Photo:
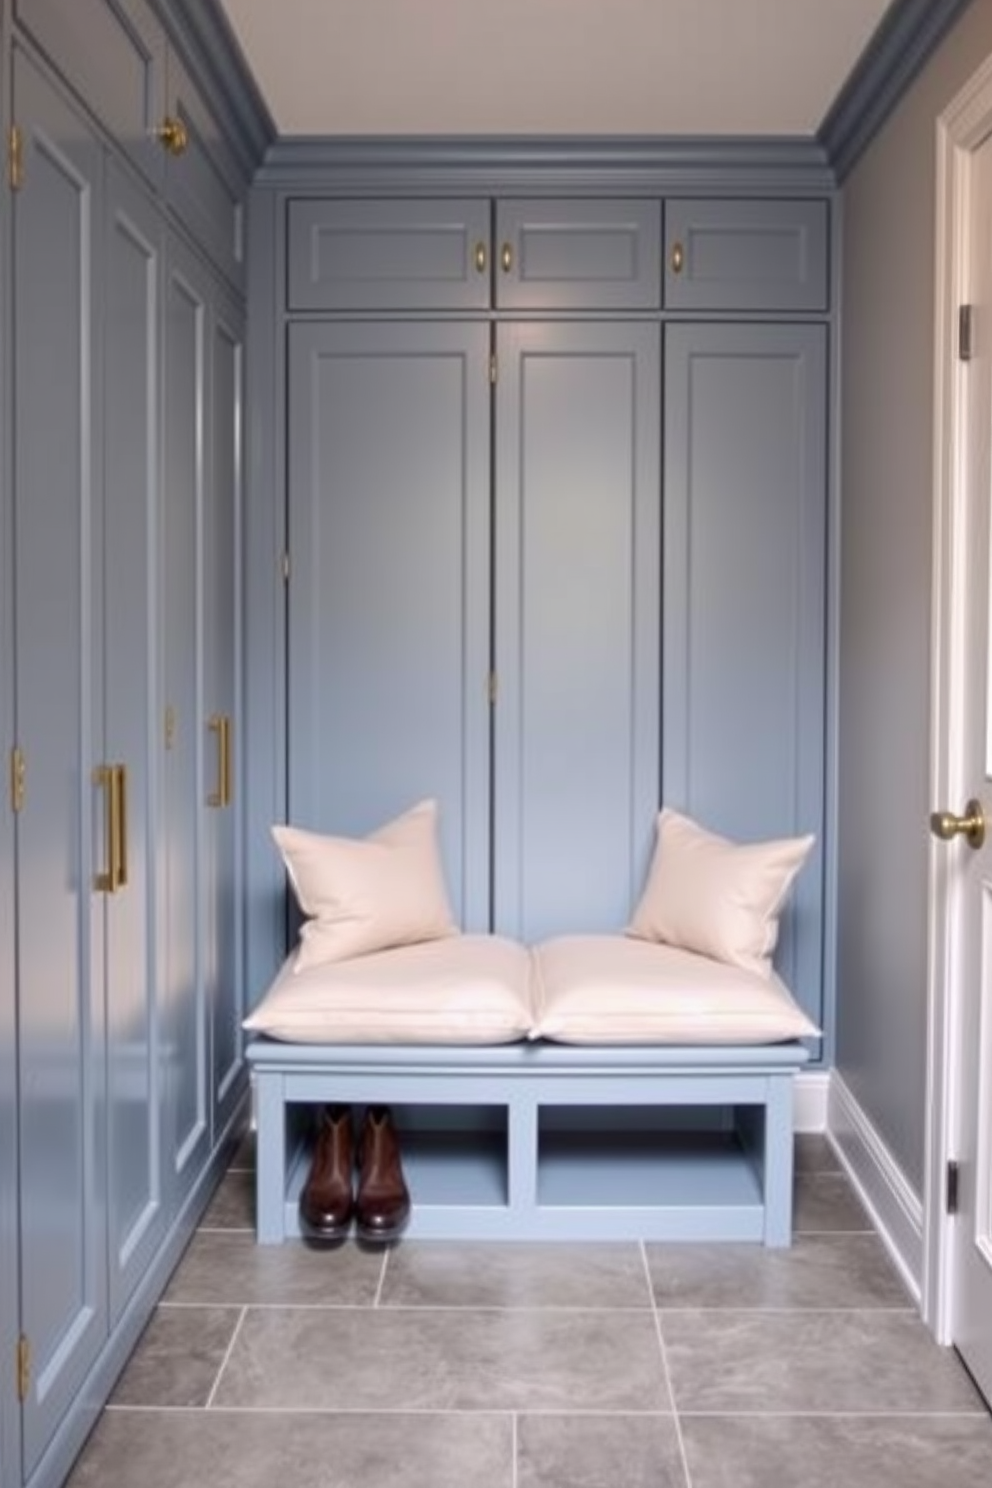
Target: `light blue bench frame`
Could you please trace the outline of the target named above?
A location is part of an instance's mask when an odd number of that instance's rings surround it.
[[[307,1138],[312,1107],[327,1102],[486,1109],[497,1116],[497,1137],[436,1134],[425,1144],[404,1135],[404,1162],[413,1202],[409,1239],[757,1240],[778,1248],[792,1243],[793,1079],[810,1055],[799,1041],[759,1046],[570,1046],[540,1042],[478,1047],[291,1044],[259,1037],[245,1051],[254,1076],[257,1135],[257,1241],[268,1245],[299,1234],[298,1198],[308,1163]],[[643,1140],[632,1128],[602,1135],[541,1127],[539,1112],[600,1107],[657,1115],[657,1108],[677,1108],[680,1120]],[[684,1130],[694,1111],[705,1114],[704,1131]]]

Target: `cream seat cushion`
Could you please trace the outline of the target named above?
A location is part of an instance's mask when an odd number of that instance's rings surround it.
[[[746,971],[689,951],[617,935],[576,935],[554,938],[535,947],[533,989],[535,1015],[530,1037],[579,1044],[655,1043],[662,1044],[763,1044],[816,1035],[820,1032],[774,973]]]
[[[437,832],[437,803],[429,798],[364,838],[323,835],[291,826],[275,825],[272,830],[303,915],[308,917],[301,929],[294,965],[297,972],[376,951],[457,935],[444,879]]]
[[[796,877],[815,841],[812,835],[750,843],[736,843],[707,830],[692,819],[666,807],[657,818],[656,845],[645,888],[628,928],[629,935],[692,951],[753,972],[770,975],[779,929],[779,918]]]
[[[265,997],[244,1022],[245,1029],[285,1041],[305,1043],[394,1043],[497,1044],[525,1038],[532,1023],[529,989],[531,962],[527,950],[515,941],[495,936],[467,934],[455,938],[424,942],[296,971],[290,955]]]

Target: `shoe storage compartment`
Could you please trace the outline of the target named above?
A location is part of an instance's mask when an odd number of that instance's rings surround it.
[[[309,1159],[308,1137],[313,1107],[326,1102],[389,1103],[396,1113],[412,1207],[408,1239],[596,1239],[761,1240],[770,1245],[790,1244],[792,1209],[792,1080],[809,1056],[798,1042],[758,1047],[584,1047],[528,1043],[494,1047],[354,1046],[292,1045],[261,1039],[246,1051],[255,1079],[257,1134],[257,1239],[270,1244],[300,1233],[297,1206]]]

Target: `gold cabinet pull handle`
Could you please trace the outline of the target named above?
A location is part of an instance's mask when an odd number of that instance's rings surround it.
[[[501,265],[502,269],[505,273],[509,273],[512,269],[513,265],[513,252],[512,247],[509,241],[505,241],[502,246],[501,251]]]
[[[476,271],[481,274],[485,272],[488,258],[486,244],[481,240],[475,245],[474,256],[474,263]]]
[[[221,749],[220,760],[221,770],[220,783],[221,805],[226,806],[231,805],[231,721],[228,715],[220,715],[220,741]]]
[[[162,122],[154,131],[155,136],[169,154],[178,157],[185,153],[188,147],[189,141],[188,131],[183,121],[176,116],[166,115]]]
[[[114,767],[117,797],[116,818],[117,838],[116,861],[116,886],[122,888],[127,886],[128,880],[128,810],[127,799],[128,791],[126,766],[121,764]]]
[[[985,840],[986,825],[981,803],[976,797],[967,802],[964,815],[959,816],[947,811],[934,811],[930,817],[930,831],[939,839],[949,841],[959,834],[964,835],[969,845],[974,849],[981,848]]]
[[[680,241],[676,241],[672,246],[670,259],[672,272],[677,275],[681,273],[684,267],[685,258],[683,245]]]
[[[217,748],[216,761],[216,789],[207,795],[207,805],[212,808],[221,808],[225,803],[224,795],[225,789],[225,746],[224,742],[225,728],[225,721],[222,715],[214,714],[208,720],[208,729],[215,735]]]
[[[92,778],[93,784],[105,792],[104,805],[105,847],[108,867],[94,875],[94,886],[98,892],[110,894],[117,891],[119,873],[119,796],[116,781],[116,768],[105,764],[95,767]]]

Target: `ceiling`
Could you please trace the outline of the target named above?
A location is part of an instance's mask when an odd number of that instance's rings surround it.
[[[497,0],[227,0],[220,0],[281,135],[814,135],[887,8],[890,0]]]

